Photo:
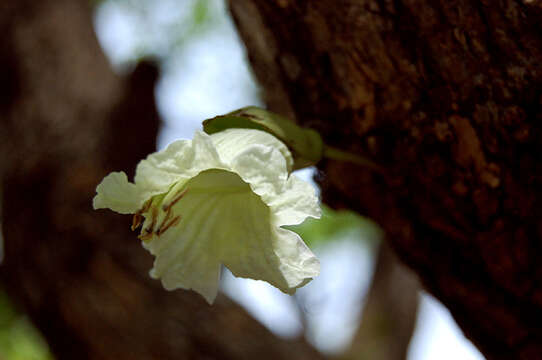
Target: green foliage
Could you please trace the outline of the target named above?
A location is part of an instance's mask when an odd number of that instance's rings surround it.
[[[4,293],[0,290],[0,360],[52,360],[53,358],[49,351],[45,342],[37,331],[25,316],[16,312]]]
[[[211,16],[209,6],[210,8],[209,0],[198,0],[193,4],[192,13],[192,18],[194,26],[204,26],[207,22],[211,20]]]
[[[337,211],[323,205],[322,208],[322,217],[319,219],[308,219],[300,225],[288,226],[287,228],[299,234],[309,247],[314,248],[343,238],[349,236],[357,238],[361,241],[367,241],[369,246],[380,240],[383,234],[379,226],[371,220],[361,216],[351,211],[343,210]]]

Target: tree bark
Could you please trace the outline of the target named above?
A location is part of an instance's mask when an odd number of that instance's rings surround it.
[[[273,1],[263,0],[230,0],[230,6],[257,77],[265,90],[269,107],[319,131],[328,144],[370,157],[385,169],[381,174],[347,163],[329,160],[319,163],[324,202],[336,207],[348,207],[375,218],[387,232],[389,242],[403,261],[416,271],[426,288],[448,307],[464,332],[489,359],[542,359],[542,269],[541,265],[542,215],[542,4],[536,0],[467,1],[407,0],[382,1],[368,0]]]
[[[56,0],[46,1],[4,1],[0,7],[0,27],[3,39],[0,43],[0,115],[0,167],[3,233],[5,253],[0,270],[0,279],[8,294],[24,308],[44,335],[57,359],[319,359],[320,355],[303,341],[285,341],[276,338],[238,306],[220,295],[212,308],[198,295],[187,291],[168,292],[147,275],[153,259],[141,246],[135,233],[129,231],[130,219],[110,212],[91,210],[96,185],[111,170],[128,170],[132,173],[138,161],[154,150],[158,119],[153,98],[154,86],[158,73],[152,64],[141,64],[127,80],[113,75],[92,32],[91,10],[87,1]]]

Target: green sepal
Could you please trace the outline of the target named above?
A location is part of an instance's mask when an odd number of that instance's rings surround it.
[[[219,116],[203,121],[203,131],[210,135],[231,128],[242,128],[262,130],[271,134],[283,142],[290,150],[294,159],[294,170],[314,165],[323,157],[324,151],[324,145],[321,136],[314,130],[300,127],[290,120],[282,116],[257,107],[252,106],[243,108],[227,114]]]

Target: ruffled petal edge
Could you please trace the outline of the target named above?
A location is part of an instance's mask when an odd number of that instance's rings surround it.
[[[125,214],[135,213],[142,205],[146,198],[145,194],[134,184],[128,181],[127,176],[124,172],[113,172],[108,174],[96,188],[97,193],[93,200],[93,209],[99,209],[108,208],[118,213]]]

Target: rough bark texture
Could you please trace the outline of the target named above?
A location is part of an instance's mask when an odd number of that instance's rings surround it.
[[[427,288],[448,307],[465,333],[489,359],[542,359],[542,248],[542,68],[542,7],[539,1],[504,0],[498,1],[378,0],[322,0],[318,1],[260,0],[230,0],[230,6],[257,76],[265,90],[270,108],[295,118],[302,124],[318,129],[329,144],[371,157],[385,169],[383,175],[346,163],[327,161],[320,163],[324,200],[331,205],[349,207],[376,219],[387,231],[388,239],[402,260],[416,271]]]
[[[303,341],[283,341],[276,338],[239,307],[220,296],[212,308],[199,295],[186,291],[167,292],[147,275],[153,259],[140,245],[135,234],[129,231],[130,219],[107,211],[92,211],[91,204],[97,182],[110,170],[134,169],[137,162],[154,149],[158,120],[152,97],[158,70],[150,64],[140,65],[128,80],[116,77],[111,71],[98,45],[92,30],[91,13],[88,2],[67,0],[35,1],[4,1],[0,6],[0,27],[2,34],[0,45],[0,127],[2,218],[5,252],[0,271],[0,280],[11,297],[25,309],[44,335],[57,359],[319,359],[319,355]]]

